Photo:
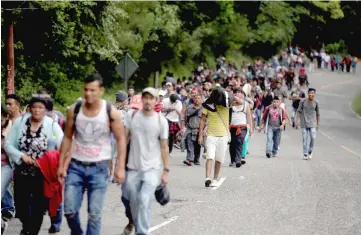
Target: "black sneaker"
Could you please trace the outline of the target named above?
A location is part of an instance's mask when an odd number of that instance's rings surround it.
[[[235,165],[234,161],[233,163],[232,161],[229,165],[229,167],[234,167]]]
[[[210,187],[210,186],[212,182],[210,178],[206,178],[205,181],[205,187]]]
[[[10,221],[11,219],[15,217],[15,213],[11,211],[7,210],[3,210],[1,214],[2,214],[2,219],[6,222]]]
[[[241,162],[243,165],[246,164],[246,160],[243,158],[242,157]]]
[[[200,162],[198,161],[193,163],[195,164],[193,165],[200,165]]]
[[[243,165],[242,164],[241,162],[237,162],[236,165],[237,168],[239,168]]]
[[[269,158],[271,157],[271,154],[270,153],[266,153],[266,157]]]
[[[134,228],[134,225],[130,223],[128,223],[128,225],[124,228],[123,233],[125,235],[129,235],[133,232]]]
[[[49,235],[53,234],[57,234],[61,231],[57,231],[52,225],[48,231],[48,233]]]

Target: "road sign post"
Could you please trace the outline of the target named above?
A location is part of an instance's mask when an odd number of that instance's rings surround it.
[[[127,50],[126,53],[119,63],[115,68],[115,69],[124,80],[124,89],[127,90],[128,88],[128,80],[134,73],[139,67],[135,61],[133,59],[128,52]]]

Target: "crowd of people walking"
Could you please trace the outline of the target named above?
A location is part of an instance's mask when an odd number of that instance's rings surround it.
[[[69,106],[66,118],[56,110],[51,95],[45,88],[30,97],[25,114],[21,112],[20,96],[13,94],[6,96],[6,105],[2,103],[1,120],[2,150],[1,181],[2,211],[2,235],[6,230],[8,221],[16,216],[22,223],[22,234],[39,234],[45,212],[49,211],[51,223],[48,234],[56,234],[60,232],[63,214],[73,235],[85,234],[92,235],[100,234],[102,211],[109,182],[121,184],[123,202],[128,220],[124,233],[149,234],[151,205],[153,196],[163,206],[169,202],[170,195],[167,187],[169,170],[169,158],[175,147],[181,149],[185,158],[183,162],[186,166],[200,165],[201,155],[205,160],[205,187],[214,187],[218,185],[221,167],[230,151],[229,166],[239,168],[246,163],[249,143],[255,130],[267,132],[265,158],[278,157],[282,134],[288,123],[289,128],[302,128],[303,159],[308,160],[312,159],[317,130],[320,124],[320,111],[315,88],[308,88],[307,94],[303,90],[308,83],[305,55],[297,48],[290,48],[268,61],[257,60],[238,68],[221,57],[217,58],[217,67],[213,71],[202,64],[193,71],[192,77],[175,80],[171,73],[167,73],[160,89],[149,87],[137,94],[132,86],[126,91],[119,91],[115,96],[116,103],[112,104],[101,98],[104,91],[103,80],[100,74],[92,74],[84,79],[84,96]],[[328,57],[313,52],[311,60],[322,58],[324,68],[328,68],[330,62],[332,71],[344,62],[348,71],[348,60],[338,58],[336,65]],[[80,209],[85,191],[88,201],[88,221],[85,233],[80,223]],[[287,98],[292,102],[291,116],[286,104]],[[14,200],[11,188],[14,178]],[[312,62],[308,70],[313,71]],[[214,167],[213,178],[211,173]]]

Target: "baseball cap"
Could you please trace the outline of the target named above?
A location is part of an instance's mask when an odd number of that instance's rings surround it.
[[[142,96],[143,95],[147,93],[150,94],[154,97],[157,98],[159,97],[159,93],[157,89],[150,87],[145,88],[142,92]]]
[[[128,99],[128,94],[125,92],[120,90],[120,92],[119,90],[116,94],[116,102],[122,102]]]
[[[168,82],[167,81],[166,86],[172,86],[174,85],[170,82]]]
[[[159,92],[159,96],[165,96],[167,93],[168,92],[164,90],[160,90]]]

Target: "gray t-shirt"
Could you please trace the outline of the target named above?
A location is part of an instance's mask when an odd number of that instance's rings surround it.
[[[274,96],[278,96],[280,98],[286,99],[287,97],[287,91],[282,88],[277,88],[273,90]]]
[[[142,111],[137,111],[133,117],[133,112],[127,112],[126,122],[125,126],[129,129],[131,136],[131,140],[129,156],[127,167],[132,170],[143,171],[143,172],[147,171],[151,169],[160,169],[162,165],[161,152],[160,139],[164,140],[168,140],[169,131],[168,122],[164,116],[158,113],[154,113],[152,116],[145,116]]]
[[[310,101],[307,99],[303,99],[300,103],[297,111],[300,113],[300,124],[301,128],[316,128],[317,126],[317,117],[319,114],[319,106],[317,101],[316,100]]]

